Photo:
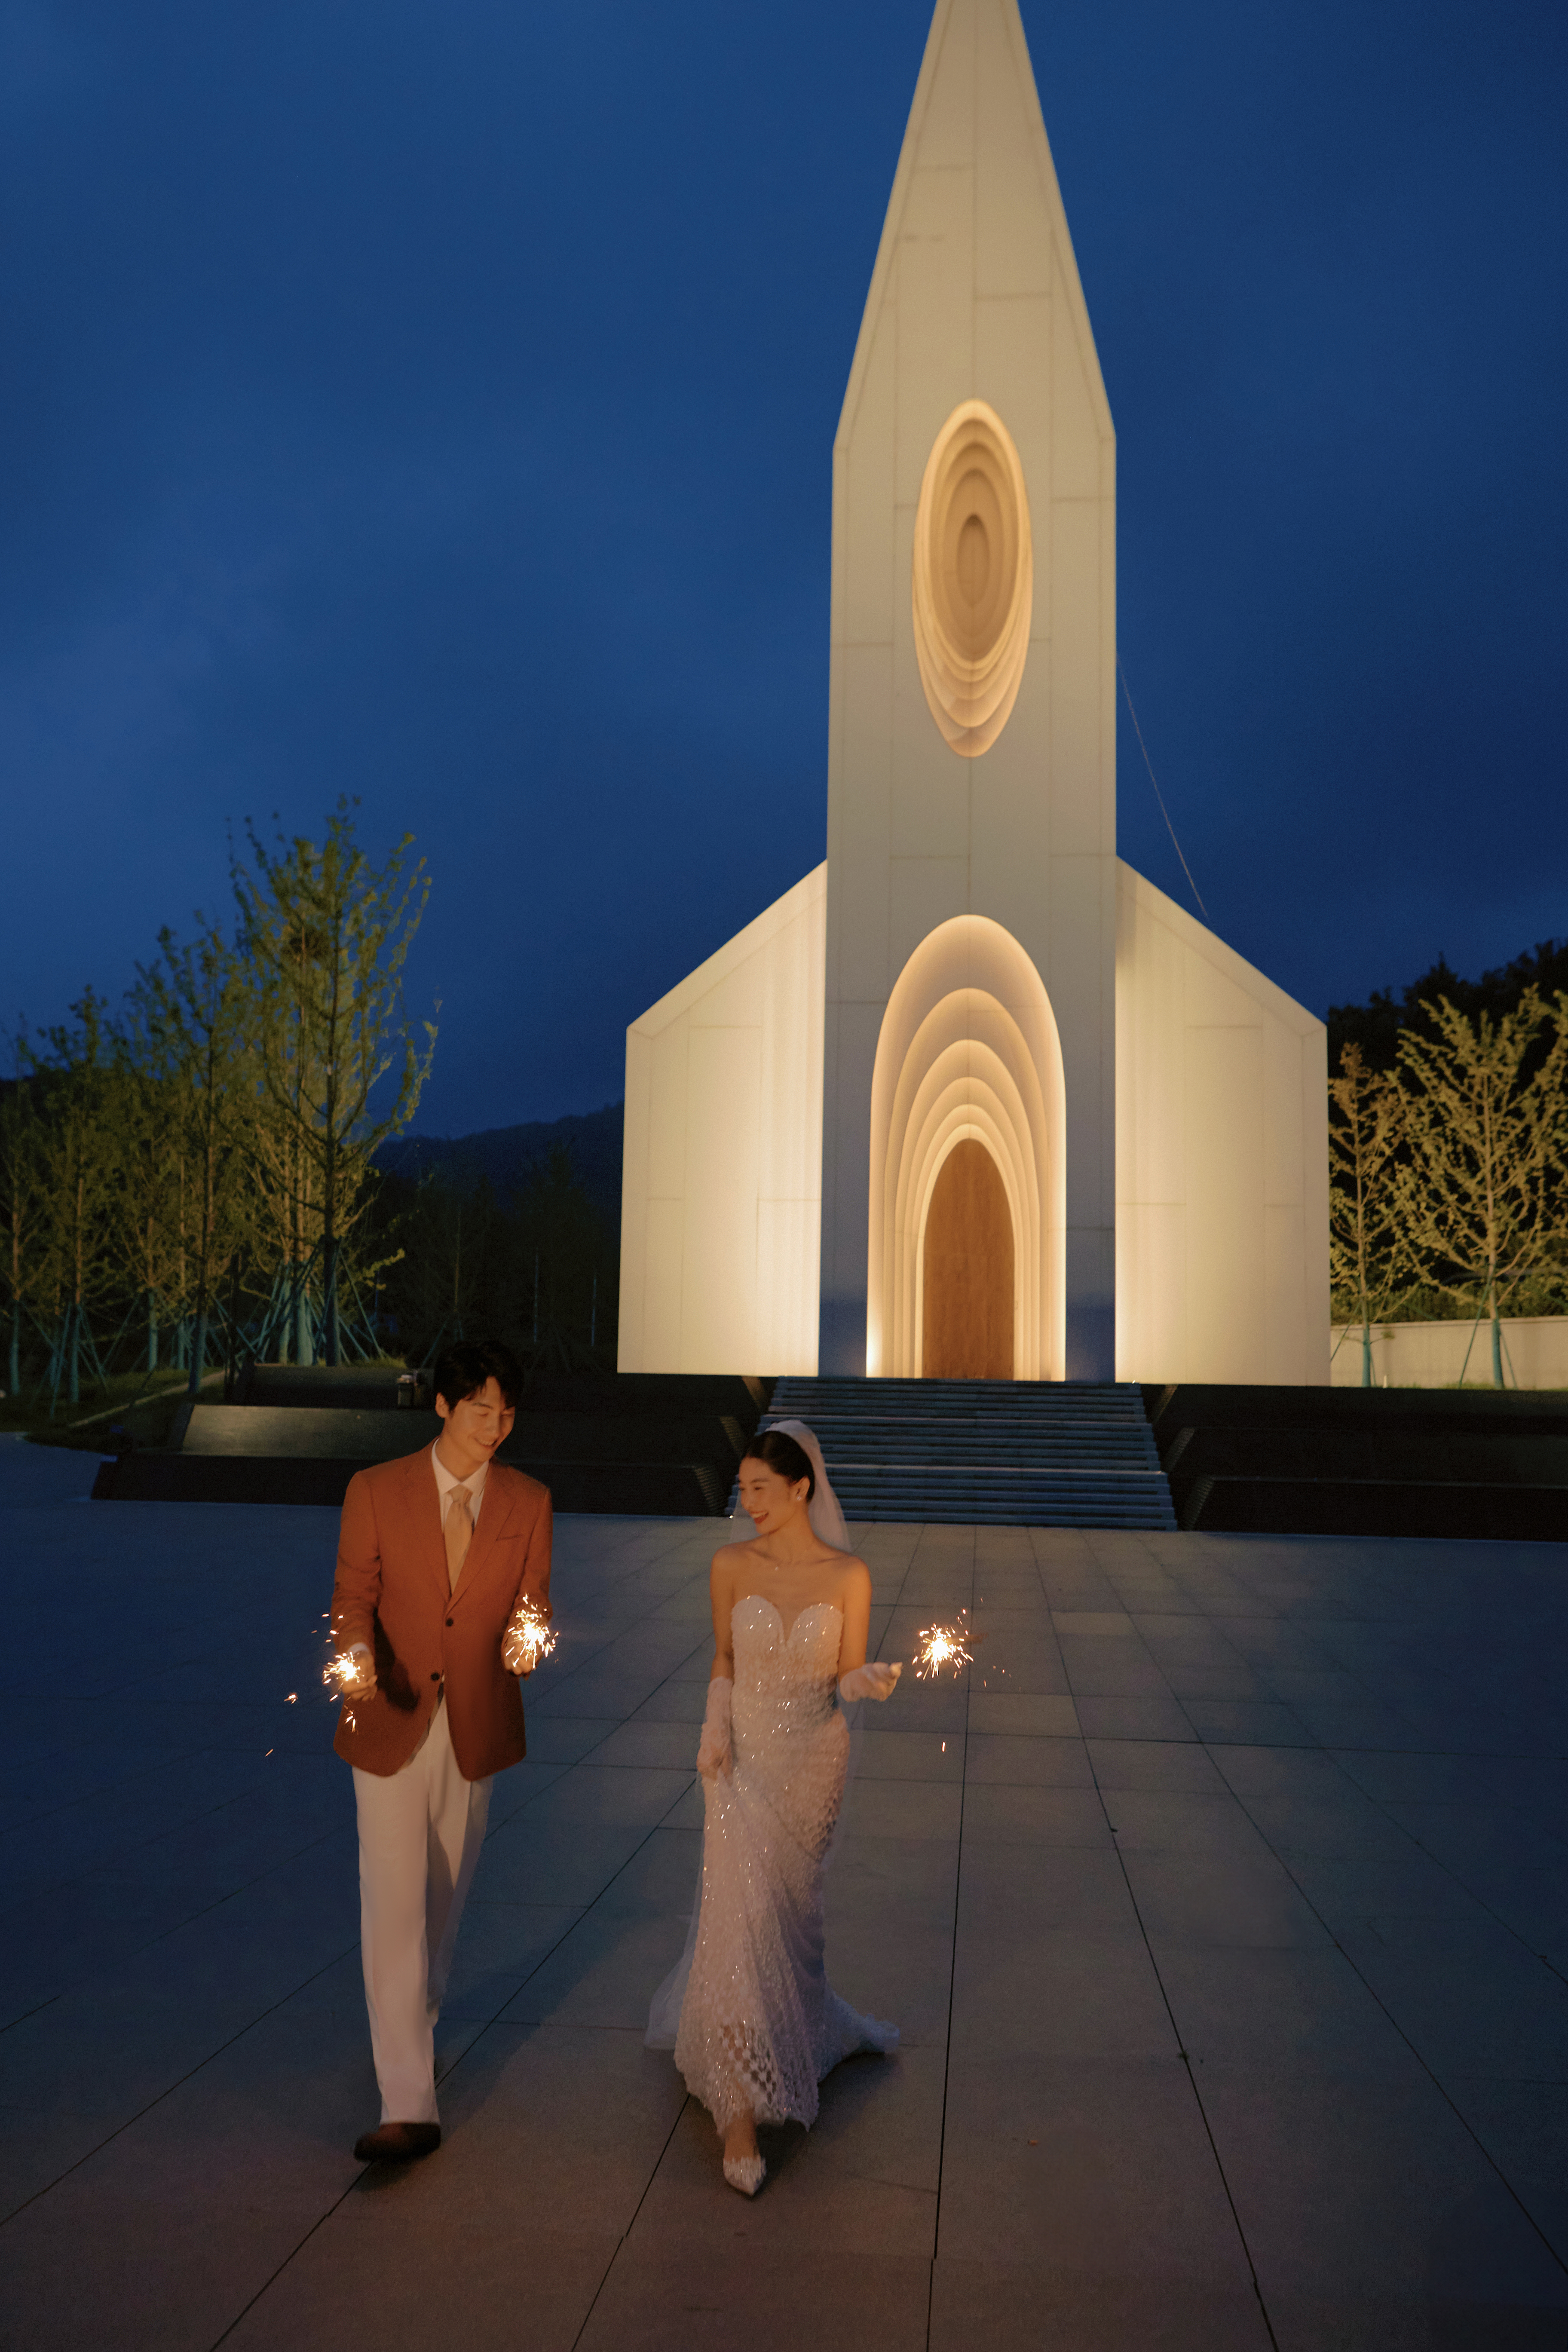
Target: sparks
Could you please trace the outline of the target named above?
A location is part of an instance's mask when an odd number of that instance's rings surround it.
[[[968,1613],[964,1609],[955,1623],[922,1629],[917,1638],[918,1646],[913,1663],[917,1678],[932,1679],[946,1670],[957,1676],[973,1659],[967,1619]]]
[[[322,1670],[322,1684],[333,1696],[345,1702],[344,1726],[352,1732],[355,1727],[355,1718],[351,1702],[356,1697],[363,1695],[363,1666],[351,1649],[331,1654]]]
[[[559,1636],[531,1601],[525,1600],[519,1604],[509,1622],[503,1643],[503,1662],[510,1672],[530,1673],[554,1651]]]

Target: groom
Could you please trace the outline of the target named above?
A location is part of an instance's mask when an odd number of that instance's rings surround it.
[[[333,1745],[353,1767],[359,1834],[363,1970],[383,2120],[354,2147],[360,2161],[407,2161],[439,2147],[432,2034],[486,1826],[492,1776],[524,1757],[524,1720],[517,1676],[529,1670],[532,1655],[510,1622],[521,1601],[548,1619],[552,1507],[547,1488],[491,1459],[511,1431],[522,1377],[517,1360],[500,1344],[456,1342],[436,1360],[432,1380],[441,1428],[433,1446],[356,1474],[344,1498],[331,1621],[344,1704]]]

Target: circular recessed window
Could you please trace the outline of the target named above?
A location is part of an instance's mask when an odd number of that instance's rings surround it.
[[[913,616],[916,650],[928,705],[947,743],[963,757],[978,757],[997,740],[1016,699],[1027,650],[1032,604],[1032,550],[1025,481],[1016,451],[1000,418],[987,404],[975,399],[957,407],[940,432],[926,464],[916,517],[913,558]]]

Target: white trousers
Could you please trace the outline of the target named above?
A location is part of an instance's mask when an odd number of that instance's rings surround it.
[[[476,1869],[487,1823],[491,1781],[465,1781],[455,1759],[443,1696],[419,1749],[395,1775],[382,1777],[353,1769],[358,1823],[363,1979],[383,2122],[438,2122],[434,2062],[434,2031],[448,1975],[460,1916]]]

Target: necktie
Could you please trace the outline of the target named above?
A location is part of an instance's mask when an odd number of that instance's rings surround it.
[[[473,1536],[472,1495],[466,1485],[458,1485],[452,1489],[444,1528],[446,1549],[451,1589],[455,1590]]]

